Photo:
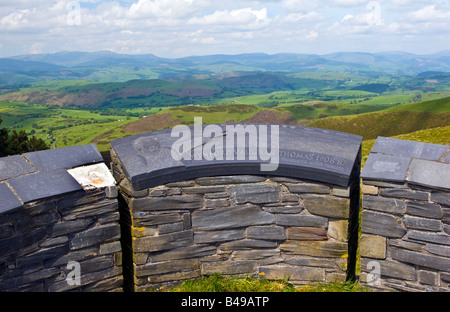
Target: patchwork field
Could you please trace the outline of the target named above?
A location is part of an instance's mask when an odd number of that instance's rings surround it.
[[[33,76],[34,80],[15,85],[8,83],[0,93],[0,116],[3,121],[1,126],[13,130],[24,130],[29,134],[44,139],[51,148],[93,143],[102,151],[107,151],[111,140],[129,135],[171,127],[178,124],[192,125],[194,117],[202,117],[204,123],[248,122],[302,125],[342,131],[362,135],[366,141],[381,136],[394,136],[450,126],[450,73],[432,71],[416,74],[392,74],[388,68],[371,71],[375,65],[370,63],[364,72],[357,63],[352,70],[346,71],[344,64],[332,63],[319,70],[313,66],[306,71],[294,72],[292,56],[280,55],[276,57],[278,63],[257,63],[263,67],[253,67],[248,65],[252,60],[248,54],[238,57],[212,57],[185,59],[180,63],[167,62],[167,66],[154,63],[152,68],[138,66],[133,69],[112,65],[97,68],[93,65],[78,67],[68,76],[61,76],[61,71],[55,72],[51,76]],[[434,136],[424,134],[421,139],[431,141]],[[32,63],[20,63],[24,66]]]
[[[396,105],[384,104],[352,104],[335,102],[315,101],[293,104],[283,104],[270,108],[263,108],[256,102],[252,104],[230,104],[203,106],[192,105],[176,107],[127,109],[124,115],[107,115],[98,110],[89,110],[72,107],[64,107],[4,101],[0,103],[0,113],[3,120],[2,126],[14,130],[22,130],[45,140],[52,148],[93,143],[102,151],[108,150],[110,140],[129,135],[171,127],[179,124],[192,125],[195,117],[201,116],[204,124],[216,123],[239,122],[270,123],[303,125],[340,131],[362,135],[365,140],[371,140],[379,136],[395,136],[416,133],[421,140],[428,142],[445,140],[445,135],[433,130],[421,134],[417,131],[439,128],[445,130],[450,124],[450,97],[441,99],[429,101]],[[423,94],[422,98],[436,98],[437,94]]]

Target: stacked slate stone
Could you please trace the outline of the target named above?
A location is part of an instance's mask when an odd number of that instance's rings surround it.
[[[449,291],[450,279],[450,146],[430,144],[380,137],[376,141],[362,172],[363,184],[363,194],[362,234],[360,240],[361,270],[361,279],[375,289],[393,291]]]
[[[241,175],[233,176],[202,177],[197,179],[181,181],[134,192],[125,181],[119,187],[125,193],[130,209],[135,291],[143,291],[160,287],[169,283],[216,273],[228,275],[252,275],[270,279],[288,278],[292,283],[303,284],[313,281],[345,281],[347,277],[348,247],[348,231],[350,206],[349,189],[325,184],[288,178]]]
[[[123,279],[122,275],[120,233],[117,193],[113,182],[104,183],[112,178],[96,146],[86,145],[30,153],[0,158],[0,291],[113,291],[122,290]],[[84,171],[85,175],[77,171]]]

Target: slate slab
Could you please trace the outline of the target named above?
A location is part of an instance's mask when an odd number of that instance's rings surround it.
[[[287,265],[275,265],[271,266],[262,266],[259,268],[260,276],[262,275],[266,279],[287,279],[294,281],[325,281],[325,274],[323,268],[301,267],[294,267]]]
[[[103,162],[103,158],[95,145],[83,145],[79,146],[74,146],[27,153],[23,154],[23,156],[33,163],[36,168],[40,171],[46,171],[60,169],[69,169],[84,165],[93,164]]]
[[[414,267],[410,265],[399,262],[376,260],[380,265],[381,273],[383,277],[389,277],[398,278],[403,280],[414,281],[417,279],[416,275],[416,271]],[[362,258],[361,261],[361,269],[366,272],[371,273],[372,267],[368,265],[370,261],[374,261],[372,259]]]
[[[4,213],[5,212],[22,206],[22,204],[19,200],[8,187],[5,183],[0,183],[0,199],[1,197],[0,204],[0,213]]]
[[[20,198],[25,203],[41,199],[63,194],[76,191],[83,190],[82,186],[65,170],[62,169],[53,171],[36,173],[15,178],[8,181]]]
[[[395,248],[391,248],[391,255],[392,259],[407,263],[413,264],[429,268],[435,269],[441,271],[450,272],[450,259],[446,258],[429,255],[422,253],[418,253],[413,251],[405,250]]]
[[[411,166],[407,180],[411,183],[421,184],[420,185],[433,187],[445,189],[450,189],[450,164],[424,160],[420,159],[412,159]]]
[[[37,170],[31,165],[22,157],[18,155],[14,155],[16,156],[12,156],[0,158],[0,180],[4,180],[8,179],[22,175],[31,173]]]
[[[215,126],[217,131],[222,133],[216,137],[201,137],[199,142],[194,135],[194,126],[187,127],[192,135],[185,138],[180,136],[171,137],[172,129],[160,130],[123,138],[112,141],[111,146],[128,178],[132,184],[135,191],[167,183],[183,180],[193,179],[206,176],[255,175],[269,175],[289,177],[329,183],[342,186],[348,186],[353,167],[360,151],[362,137],[345,133],[315,128],[296,126],[278,125],[279,134],[278,165],[274,171],[263,171],[261,165],[276,161],[274,157],[264,160],[259,154],[255,156],[255,151],[259,152],[255,145],[261,137],[266,138],[271,142],[272,129],[271,125],[261,124],[248,124],[244,126],[257,131],[258,138],[246,139],[242,146],[230,128],[240,126],[236,124],[220,124]],[[175,143],[179,144],[190,141],[191,150],[185,151],[179,149],[179,157],[175,159],[172,155],[171,150]],[[228,145],[227,141],[235,140],[233,145]],[[202,125],[202,132],[210,125]],[[261,131],[266,125],[267,133]],[[211,151],[217,152],[217,155],[211,155]],[[227,160],[227,155],[235,156]]]
[[[386,181],[402,182],[405,180],[409,164],[410,164],[411,158],[407,157],[387,155],[381,154],[371,153],[368,157],[362,171],[361,176],[364,179]]]
[[[134,252],[138,253],[143,252],[153,252],[158,251],[169,250],[188,246],[193,244],[194,238],[193,231],[184,231],[151,237],[140,237],[133,240],[133,248]]]
[[[367,233],[384,236],[391,238],[400,238],[405,235],[406,231],[401,225],[400,221],[397,220],[394,216],[372,212],[365,210],[362,215],[362,229],[364,233]]]
[[[321,241],[298,241],[288,240],[280,245],[280,250],[289,254],[329,258],[341,257],[344,255],[348,254],[348,244],[346,243],[331,240]]]
[[[214,210],[198,210],[192,213],[192,229],[199,231],[204,231],[228,229],[257,225],[274,224],[275,218],[272,214],[262,211],[259,206],[247,205],[213,209]]]
[[[279,198],[279,187],[275,185],[261,184],[240,184],[242,185],[230,186],[229,189],[232,196],[235,200],[237,204],[248,203],[253,203],[257,204],[266,203],[273,203],[278,202]]]
[[[407,203],[407,214],[410,215],[423,217],[430,218],[441,219],[443,216],[443,214],[440,206],[436,204],[432,203],[426,203],[414,201],[411,201]]]
[[[399,139],[382,137],[378,137],[371,151],[373,153],[379,153],[400,156],[423,159],[430,160],[439,160],[444,154],[448,149],[447,145],[432,144],[414,141],[403,140]]]

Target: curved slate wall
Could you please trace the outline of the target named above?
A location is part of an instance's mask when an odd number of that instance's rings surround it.
[[[279,126],[279,163],[275,171],[261,171],[261,160],[248,157],[255,140],[247,140],[244,148],[246,159],[222,160],[195,160],[195,143],[185,159],[175,160],[170,152],[178,138],[171,135],[171,130],[162,130],[124,138],[111,142],[112,169],[123,197],[122,214],[129,226],[130,239],[124,250],[127,280],[133,281],[133,290],[142,291],[187,279],[215,273],[253,275],[265,278],[289,278],[293,282],[301,284],[311,281],[343,281],[354,277],[356,258],[359,200],[359,182],[361,137],[344,133],[304,127]],[[234,125],[219,125],[223,131],[218,138],[225,146]],[[249,124],[247,129],[258,130],[267,125]],[[233,150],[224,150],[225,154],[238,154],[236,143]],[[195,140],[195,126],[188,128],[194,136],[185,138]],[[213,139],[203,138],[200,145],[205,146]]]

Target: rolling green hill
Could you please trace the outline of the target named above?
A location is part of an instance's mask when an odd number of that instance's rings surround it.
[[[337,53],[326,55],[276,54],[213,55],[170,59],[159,58],[153,55],[123,55],[104,51],[95,53],[63,52],[53,54],[20,56],[10,59],[0,59],[0,114],[7,128],[22,130],[45,139],[53,148],[93,142],[102,150],[108,150],[110,140],[137,133],[171,127],[177,124],[192,124],[194,117],[201,116],[204,123],[247,122],[305,125],[359,134],[366,140],[374,139],[378,136],[396,136],[450,125],[450,72],[450,65],[438,56],[420,56],[397,53]]]
[[[358,114],[352,113],[351,109],[363,109],[359,106],[321,102],[300,107],[310,107],[307,113],[313,121],[308,124],[305,123],[305,115],[299,109],[298,105],[285,105],[267,109],[253,105],[235,104],[219,105],[203,107],[199,106],[190,106],[167,108],[155,114],[142,118],[101,134],[92,142],[97,144],[101,150],[107,150],[109,146],[109,141],[123,136],[172,127],[178,124],[184,124],[189,125],[193,123],[194,117],[201,116],[204,124],[211,123],[239,122],[305,125],[363,135],[364,140],[374,139],[379,136],[394,136],[418,131],[450,126],[450,97],[442,99],[419,103],[414,103],[397,106],[386,109],[372,107],[376,112]],[[323,112],[336,115],[335,117],[319,118]],[[430,137],[424,135],[422,139],[430,141]],[[346,112],[348,116],[337,116]]]
[[[432,128],[443,127],[450,125],[450,97],[442,99],[423,102],[399,105],[382,111],[350,116],[342,116],[323,118],[309,123],[308,126],[346,132],[361,135],[366,139],[374,139],[378,136],[384,136],[388,137]]]
[[[49,82],[47,86],[44,82],[34,83],[28,87],[0,94],[0,101],[23,102],[46,105],[75,106],[90,108],[113,109],[133,108],[141,106],[150,107],[167,107],[194,104],[216,104],[218,99],[253,94],[269,93],[279,90],[292,90],[299,85],[305,85],[304,79],[289,77],[282,73],[250,72],[236,72],[231,74],[212,77],[206,75],[202,80],[191,77],[180,78],[168,80],[155,79],[139,80],[132,80],[125,82],[93,83],[82,83],[78,80],[74,80],[72,86],[69,81],[62,83]],[[328,82],[314,81],[316,87],[322,87]]]
[[[40,81],[76,79],[101,82],[123,82],[134,79],[164,79],[176,77],[183,75],[208,75],[219,74],[232,71],[301,73],[306,72],[337,72],[343,74],[353,74],[375,76],[391,75],[396,76],[401,75],[414,76],[423,72],[441,71],[450,72],[449,53],[445,52],[433,55],[417,55],[405,53],[366,53],[344,52],[322,55],[283,53],[276,54],[252,53],[232,55],[211,55],[186,57],[175,59],[164,58],[149,54],[119,54],[108,51],[88,52],[73,52],[63,51],[50,54],[43,54],[21,55],[0,59],[0,73],[10,74],[6,76],[0,75],[0,88],[17,84],[22,85],[35,81]]]

